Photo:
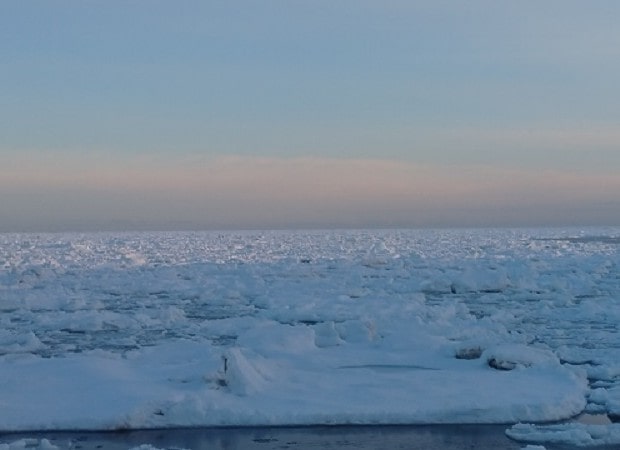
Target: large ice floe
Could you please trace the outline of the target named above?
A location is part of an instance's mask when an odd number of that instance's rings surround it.
[[[78,234],[2,234],[0,238],[0,430],[102,430],[194,426],[344,424],[512,423],[560,421],[586,411],[620,416],[620,338],[615,327],[620,318],[620,228],[590,229],[394,231],[122,233]],[[512,437],[530,442],[529,435],[552,432],[521,424],[508,431]],[[604,433],[590,428],[583,431],[595,440]]]

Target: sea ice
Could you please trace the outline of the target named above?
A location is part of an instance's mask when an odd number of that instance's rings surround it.
[[[19,439],[21,440],[14,441],[10,443],[0,443],[0,450],[20,450],[24,449],[33,450],[60,450],[60,448],[49,441],[50,440],[44,439],[39,440],[37,439]]]
[[[0,234],[0,431],[69,429],[96,430],[189,426],[260,425],[538,422],[567,419],[587,408],[620,414],[617,382],[620,340],[615,328],[620,316],[619,229],[591,229],[579,230],[318,231],[313,232],[30,234]],[[570,432],[597,439],[604,433],[592,427]],[[510,432],[523,434],[525,425]]]
[[[602,425],[592,425],[588,424],[572,423],[549,425],[540,425],[519,423],[506,430],[506,434],[513,439],[524,442],[533,442],[553,444],[563,444],[584,447],[610,445],[620,445],[620,424]]]

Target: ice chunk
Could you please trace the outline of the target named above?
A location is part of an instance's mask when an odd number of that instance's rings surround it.
[[[499,344],[484,351],[482,357],[491,367],[501,370],[511,370],[517,367],[527,367],[544,364],[559,365],[559,360],[553,352],[520,344]]]
[[[224,383],[233,394],[244,396],[255,394],[263,390],[270,380],[273,374],[268,362],[256,354],[252,360],[248,359],[242,350],[238,348],[232,348],[223,355],[223,371]]]
[[[20,450],[24,449],[33,450],[60,450],[60,448],[52,443],[47,439],[22,439],[9,443],[0,443],[0,450]]]
[[[337,324],[336,328],[342,340],[353,343],[368,342],[374,340],[377,336],[376,327],[372,321],[350,320]]]
[[[0,330],[0,355],[11,353],[30,353],[46,347],[32,331],[21,334],[22,333],[16,333],[4,330]]]
[[[340,345],[343,341],[340,337],[338,332],[336,329],[334,321],[325,322],[319,323],[314,326],[315,338],[315,343],[317,347],[331,347]]]
[[[620,424],[598,425],[592,425],[576,423],[572,423],[548,425],[540,425],[519,423],[506,430],[506,434],[511,438],[519,441],[526,442],[572,445],[586,447],[590,446],[613,445],[620,445]]]

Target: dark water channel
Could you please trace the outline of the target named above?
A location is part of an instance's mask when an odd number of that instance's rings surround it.
[[[513,441],[505,436],[506,425],[430,425],[426,426],[346,426],[226,428],[153,430],[102,433],[98,432],[49,432],[0,435],[0,443],[12,442],[23,438],[46,439],[61,449],[92,450],[96,449],[125,450],[144,445],[159,449],[220,450],[332,449],[457,450],[471,449],[484,450],[515,450],[524,448],[526,444]],[[546,444],[547,449],[563,450],[576,449],[569,446],[557,446]]]

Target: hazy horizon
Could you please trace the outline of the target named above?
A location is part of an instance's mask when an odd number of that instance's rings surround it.
[[[183,2],[151,1],[88,3],[75,0],[25,2],[10,0],[0,4],[0,48],[3,58],[0,81],[2,137],[0,141],[0,232],[210,229],[374,228],[492,227],[620,225],[620,109],[617,101],[620,72],[620,30],[614,21],[620,14],[620,3],[606,1],[585,5],[579,1],[517,2],[367,1]]]

